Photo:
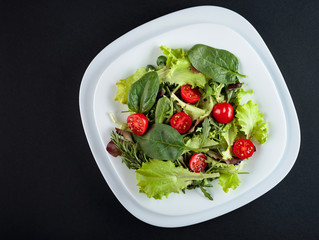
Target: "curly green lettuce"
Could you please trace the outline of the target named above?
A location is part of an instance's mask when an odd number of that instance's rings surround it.
[[[201,73],[195,73],[190,70],[191,64],[184,49],[172,49],[165,46],[161,46],[160,48],[167,57],[166,67],[165,72],[166,70],[166,74],[163,79],[164,81],[181,86],[189,83],[193,87],[197,87],[204,88],[207,82],[206,76]],[[162,71],[164,70],[159,70]],[[158,74],[161,75],[163,74]]]
[[[138,68],[136,72],[127,78],[125,79],[123,79],[116,83],[117,87],[117,91],[116,95],[114,99],[116,101],[118,101],[123,104],[127,104],[128,102],[128,94],[131,87],[133,83],[134,83],[138,80],[147,72],[145,69],[146,68]]]
[[[248,139],[253,137],[259,144],[261,144],[265,143],[268,137],[268,122],[264,122],[263,114],[258,110],[257,105],[251,100],[250,100],[245,104],[237,106],[236,113],[237,111],[236,116],[238,120],[238,122],[241,127],[240,131],[244,132]]]
[[[209,156],[206,162],[211,164],[211,167],[212,171],[217,172],[220,174],[218,184],[222,187],[224,192],[226,193],[231,189],[235,190],[239,185],[241,181],[240,180],[238,174],[242,167],[242,163],[241,165],[237,165],[222,163],[211,158]]]
[[[219,175],[219,173],[210,173],[210,174],[190,172],[189,170],[183,167],[175,167],[174,163],[170,161],[164,161],[153,159],[148,162],[143,163],[142,167],[136,170],[136,178],[138,181],[138,185],[141,193],[145,193],[149,198],[162,199],[163,196],[167,197],[171,193],[178,193],[182,190],[186,189],[194,180],[199,180],[217,178]]]

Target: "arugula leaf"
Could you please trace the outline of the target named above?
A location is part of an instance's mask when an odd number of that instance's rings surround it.
[[[168,197],[169,194],[174,192],[178,193],[182,190],[186,189],[188,185],[192,184],[192,180],[201,180],[209,178],[215,178],[219,176],[218,172],[209,174],[199,173],[190,172],[189,170],[182,167],[175,167],[174,163],[170,161],[162,161],[155,159],[153,159],[148,162],[142,164],[142,167],[136,170],[136,178],[138,181],[139,191],[146,194],[149,198],[162,199],[163,196]]]
[[[202,141],[202,136],[200,135],[194,135],[193,137],[187,140],[185,145],[190,148],[199,149],[203,147],[206,148],[218,145],[218,142],[215,141],[211,139],[207,138],[205,142],[203,144]]]
[[[211,127],[209,121],[209,119],[207,118],[205,118],[202,124],[203,128],[202,130],[202,134],[201,138],[200,147],[204,146],[206,142],[208,139],[209,134]]]
[[[197,119],[204,114],[205,114],[205,110],[203,109],[201,109],[191,104],[186,103],[180,99],[173,93],[171,95],[172,100],[175,100],[177,103],[192,120],[193,121]]]
[[[203,188],[205,187],[199,186],[201,190],[205,197],[209,199],[209,200],[213,200],[213,199],[210,193],[208,193],[206,189]]]
[[[131,87],[133,83],[140,79],[147,71],[146,72],[145,68],[140,68],[133,74],[127,78],[125,79],[123,79],[116,83],[117,87],[117,91],[116,95],[114,99],[115,101],[119,101],[122,104],[127,104],[128,102],[128,94]]]
[[[157,103],[155,113],[155,123],[166,123],[169,121],[173,114],[174,110],[173,104],[171,100],[165,96],[164,96],[160,98]]]
[[[244,77],[246,76],[238,73],[238,67],[239,63],[237,57],[231,53],[225,50],[219,49],[214,48],[206,45],[200,44],[195,44],[188,52],[188,56],[192,65],[198,70],[212,78],[216,82],[229,84],[230,83],[234,83],[238,81],[237,76]]]
[[[152,71],[145,74],[137,81],[133,83],[129,91],[128,100],[128,105],[129,109],[135,112],[144,113],[148,112],[153,106],[155,103],[159,88],[159,78],[157,72]]]
[[[180,107],[184,109],[182,110],[188,115],[191,117],[192,121],[196,120],[200,118],[203,119],[209,115],[213,107],[214,103],[212,97],[210,96],[199,101],[198,107],[195,106],[191,104],[186,103],[180,99],[173,93],[171,95],[172,100],[175,100]]]
[[[237,107],[236,112],[237,110],[236,116],[238,120],[238,122],[241,127],[241,131],[243,131],[247,137],[248,138],[254,137],[256,141],[258,141],[259,144],[263,144],[267,139],[268,135],[268,123],[264,121],[263,116],[263,114],[258,110],[257,105],[251,100],[249,100],[246,104],[240,105]]]
[[[221,83],[222,84],[218,84],[214,82],[212,85],[212,94],[218,103],[219,102],[224,102],[225,98],[223,94],[221,92],[222,90],[225,86],[225,84]]]

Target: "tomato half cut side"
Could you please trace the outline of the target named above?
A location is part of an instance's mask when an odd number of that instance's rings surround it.
[[[195,103],[200,100],[201,94],[198,88],[192,88],[192,86],[188,84],[187,85],[183,85],[181,89],[181,96],[183,100],[189,103]]]
[[[146,132],[148,125],[148,120],[146,116],[144,114],[140,113],[136,113],[128,116],[127,121],[128,126],[134,133],[138,135],[142,135]]]
[[[190,129],[191,125],[191,119],[186,113],[182,112],[177,112],[179,113],[174,114],[171,119],[170,122],[171,126],[175,129],[180,133],[184,133],[188,131]]]
[[[218,122],[224,124],[231,122],[233,118],[234,110],[231,104],[230,104],[226,102],[221,102],[223,103],[218,103],[214,105],[212,112],[212,114],[214,118]]]
[[[245,159],[251,157],[253,154],[255,150],[255,147],[253,143],[248,139],[238,139],[235,143],[233,147],[233,152],[237,157],[241,159]]]
[[[189,161],[189,166],[192,171],[198,173],[204,171],[204,170],[207,165],[206,161],[207,159],[207,158],[204,154],[200,153],[198,153],[193,155]]]

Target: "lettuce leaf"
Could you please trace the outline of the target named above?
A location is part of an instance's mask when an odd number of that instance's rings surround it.
[[[167,57],[166,66],[171,67],[177,64],[178,61],[182,59],[187,59],[187,55],[183,48],[174,49],[166,47],[167,46],[160,46],[160,48]]]
[[[224,160],[227,160],[232,159],[232,150],[231,146],[234,144],[235,140],[237,137],[238,130],[236,125],[236,121],[234,120],[225,125],[221,134],[224,140],[223,142],[225,146],[223,147],[227,150],[222,151],[221,153],[223,157]]]
[[[240,88],[237,93],[236,96],[235,101],[235,105],[237,106],[244,103],[243,102],[243,101],[248,94],[251,95],[253,92],[253,90],[247,90],[247,91],[242,88]]]
[[[248,139],[252,137],[260,144],[262,144],[267,140],[268,136],[268,123],[264,121],[263,116],[263,114],[258,110],[257,105],[251,100],[250,100],[245,104],[237,106],[236,113],[237,111],[236,116],[238,120],[239,125],[242,126],[240,130],[244,132]]]
[[[234,142],[237,136],[238,131],[234,120],[229,123],[227,123],[223,129],[222,135],[229,146],[233,145]]]
[[[116,101],[118,101],[123,104],[127,104],[128,102],[128,94],[132,84],[138,80],[147,72],[145,69],[146,68],[139,68],[134,74],[125,79],[123,79],[116,83],[117,87],[117,91],[116,95],[114,99]]]
[[[218,184],[221,186],[222,186],[224,192],[226,193],[228,192],[230,188],[234,190],[238,187],[241,181],[240,180],[238,174],[233,174],[221,173],[220,175]]]
[[[183,108],[184,112],[191,117],[192,121],[202,118],[202,119],[208,116],[212,109],[214,105],[214,103],[212,97],[210,96],[204,99],[200,100],[198,107],[195,106],[191,104],[186,103],[180,99],[173,93],[171,95],[172,100],[175,100],[180,107]]]
[[[159,47],[167,57],[166,67],[170,69],[166,73],[164,79],[161,73],[160,75],[162,80],[167,82],[181,86],[189,83],[192,87],[196,87],[204,88],[207,82],[205,74],[199,73],[193,73],[190,69],[191,64],[184,49],[178,48],[180,49],[171,49],[164,46]],[[162,71],[164,70],[159,70]]]
[[[162,199],[163,196],[168,197],[169,194],[174,192],[177,193],[187,188],[187,186],[191,184],[193,180],[201,180],[209,178],[215,178],[219,176],[219,173],[214,173],[208,174],[191,172],[183,167],[175,167],[174,163],[170,161],[164,161],[153,159],[148,162],[143,163],[142,167],[136,170],[136,177],[138,181],[138,185],[141,193],[145,193],[149,198]]]
[[[229,160],[233,158],[232,154],[232,150],[231,146],[227,146],[227,149],[221,152],[223,160]]]
[[[230,188],[234,190],[239,186],[240,182],[241,182],[239,178],[238,173],[242,167],[242,164],[238,165],[228,164],[219,162],[209,157],[208,156],[208,160],[205,161],[210,164],[211,164],[211,168],[215,171],[220,173],[219,181],[218,184],[222,187],[224,192],[226,193],[228,192]]]

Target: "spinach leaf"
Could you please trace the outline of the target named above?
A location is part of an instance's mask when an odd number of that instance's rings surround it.
[[[128,105],[129,109],[135,112],[143,113],[147,113],[152,107],[155,103],[159,88],[159,78],[157,72],[152,71],[145,74],[131,86],[128,97]]]
[[[138,145],[145,154],[150,157],[155,159],[164,160],[169,160],[173,161],[177,159],[181,155],[185,148],[184,140],[181,134],[176,130],[170,126],[165,124],[154,124],[147,132],[147,133],[143,135],[139,135],[133,134],[134,138]]]
[[[168,98],[165,96],[163,96],[163,97],[159,99],[156,106],[155,115],[155,123],[167,123],[173,114],[173,110],[174,110],[172,101]]]
[[[239,63],[237,57],[231,53],[225,50],[219,49],[214,48],[206,45],[201,44],[197,44],[192,47],[188,52],[188,56],[192,64],[196,69],[212,78],[216,82],[228,84],[238,81],[237,76],[244,77],[246,76],[238,73],[238,67]]]

